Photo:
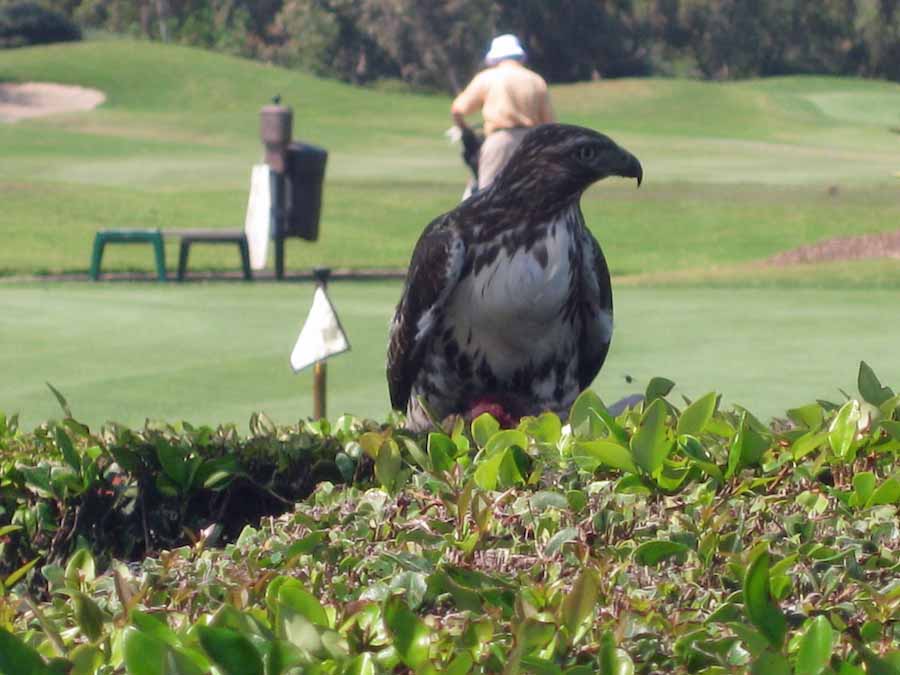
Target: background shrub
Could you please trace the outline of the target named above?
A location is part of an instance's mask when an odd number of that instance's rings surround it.
[[[4,48],[80,40],[82,36],[79,28],[62,14],[33,2],[16,2],[5,6],[0,6],[0,48]]]

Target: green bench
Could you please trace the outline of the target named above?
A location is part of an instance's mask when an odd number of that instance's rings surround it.
[[[106,245],[113,243],[124,243],[128,244],[143,243],[150,243],[154,249],[157,277],[159,281],[166,281],[166,274],[165,255],[162,232],[158,229],[109,229],[98,231],[95,236],[89,273],[91,279],[95,281],[99,279],[103,254]]]
[[[239,250],[244,280],[253,280],[250,263],[248,242],[244,230],[213,230],[177,229],[165,231],[169,234],[181,237],[177,277],[178,281],[183,281],[186,277],[188,257],[191,245],[197,243],[217,244],[226,243],[236,244]]]
[[[98,231],[95,236],[89,274],[91,279],[96,281],[100,278],[103,253],[107,244],[118,243],[148,243],[153,246],[158,281],[167,281],[163,234],[181,237],[177,280],[182,282],[186,277],[190,246],[196,243],[211,243],[218,244],[225,243],[236,244],[239,249],[244,280],[252,280],[247,238],[243,230],[211,230],[177,229],[166,230],[154,229],[108,229]]]

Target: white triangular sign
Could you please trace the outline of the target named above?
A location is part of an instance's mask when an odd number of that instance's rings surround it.
[[[349,350],[350,346],[347,337],[342,328],[334,308],[322,286],[318,286],[315,291],[312,306],[291,354],[290,360],[292,369],[297,372],[317,362]]]
[[[266,268],[268,243],[270,235],[270,215],[271,205],[270,182],[270,167],[265,164],[253,165],[251,176],[251,187],[245,219],[245,232],[248,244],[251,267],[254,271],[260,271]]]

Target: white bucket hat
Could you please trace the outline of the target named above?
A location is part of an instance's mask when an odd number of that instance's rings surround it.
[[[517,37],[511,34],[503,34],[493,39],[491,46],[484,59],[486,64],[490,66],[494,65],[505,59],[524,59],[525,53]]]

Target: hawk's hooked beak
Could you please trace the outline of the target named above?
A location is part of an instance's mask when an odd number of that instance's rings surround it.
[[[629,178],[635,178],[637,182],[639,188],[642,182],[643,172],[642,167],[638,159],[633,155],[624,149],[620,149],[621,153],[621,158],[615,172],[618,176]]]

